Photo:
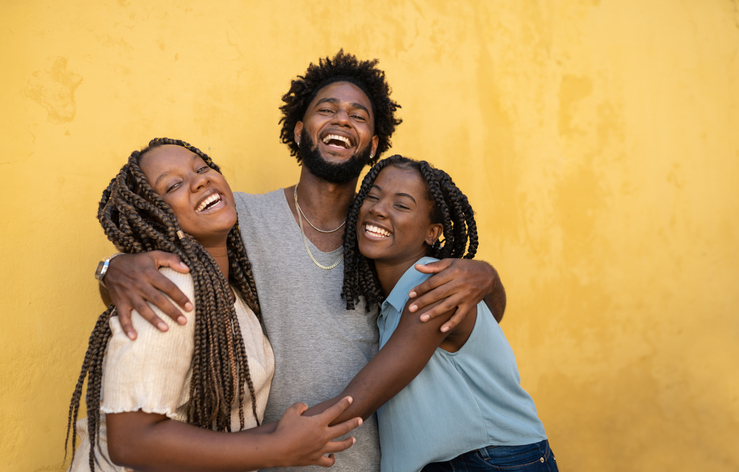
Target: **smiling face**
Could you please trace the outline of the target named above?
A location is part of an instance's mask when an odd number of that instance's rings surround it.
[[[237,220],[234,198],[231,189],[221,174],[210,167],[196,154],[183,147],[175,145],[163,145],[152,149],[141,157],[139,165],[152,187],[172,209],[183,231],[191,235],[205,247],[225,244],[227,235]]]
[[[379,139],[374,133],[374,118],[370,101],[361,89],[355,85],[347,82],[336,82],[325,87],[318,92],[307,108],[302,121],[298,122],[295,127],[295,140],[299,142],[306,167],[315,175],[330,181],[339,180],[347,181],[358,177],[370,154],[375,155]],[[350,176],[348,180],[342,171],[343,166],[351,167]],[[342,176],[338,179],[332,179],[332,172]]]
[[[357,227],[357,237],[359,249],[362,255],[375,261],[376,268],[380,264],[400,265],[404,270],[426,254],[427,249],[442,233],[443,229],[441,223],[432,223],[430,216],[434,203],[428,199],[428,191],[426,183],[415,169],[396,167],[391,165],[380,171],[360,209]]]

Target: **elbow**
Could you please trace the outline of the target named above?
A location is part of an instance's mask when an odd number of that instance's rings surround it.
[[[132,462],[131,452],[134,448],[129,445],[124,441],[114,440],[111,438],[108,442],[108,456],[113,463],[118,466],[132,466],[131,462]]]

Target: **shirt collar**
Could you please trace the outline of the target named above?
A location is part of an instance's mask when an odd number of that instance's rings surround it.
[[[397,312],[402,312],[409,298],[408,293],[417,283],[409,287],[409,280],[418,277],[419,273],[414,267],[417,264],[425,264],[437,261],[438,259],[427,257],[423,257],[410,266],[398,281],[391,292],[382,304],[381,309],[382,313],[385,313],[388,308],[388,305],[392,306]]]

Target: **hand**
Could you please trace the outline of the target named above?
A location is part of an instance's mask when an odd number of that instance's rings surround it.
[[[136,333],[131,322],[131,312],[134,308],[142,317],[161,331],[167,331],[168,327],[154,312],[147,302],[152,304],[183,326],[187,320],[180,310],[169,301],[165,295],[169,296],[176,303],[187,311],[194,309],[192,304],[176,285],[158,271],[158,267],[169,267],[181,273],[189,273],[189,268],[181,262],[180,258],[176,255],[160,251],[153,251],[145,253],[120,255],[111,261],[104,281],[113,304],[115,304],[122,329],[131,340],[136,339]]]
[[[353,436],[343,440],[334,440],[362,424],[362,419],[357,417],[338,424],[334,426],[328,426],[352,403],[352,398],[347,396],[323,412],[315,416],[301,416],[308,408],[304,403],[296,403],[287,410],[278,423],[275,432],[275,440],[285,445],[285,453],[280,456],[284,461],[280,467],[316,465],[326,467],[332,466],[335,461],[334,453],[344,451],[353,445],[356,441]]]
[[[468,312],[493,291],[493,287],[498,286],[502,289],[498,275],[494,268],[485,262],[462,259],[446,259],[424,265],[418,264],[414,267],[420,272],[434,275],[413,289],[409,294],[411,299],[415,299],[409,307],[409,311],[414,313],[421,310],[420,321],[425,322],[447,312],[454,311],[454,315],[440,327],[440,332],[446,332],[455,328],[466,316]],[[437,302],[436,305],[424,312],[423,309]]]

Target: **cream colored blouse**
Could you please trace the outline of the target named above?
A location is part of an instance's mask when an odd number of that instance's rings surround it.
[[[184,313],[188,320],[184,326],[177,324],[157,308],[152,306],[157,315],[170,327],[165,334],[142,318],[137,312],[133,311],[132,322],[138,334],[137,339],[132,342],[123,332],[117,317],[112,317],[110,321],[112,335],[106,351],[103,370],[101,413],[117,413],[141,410],[148,413],[161,414],[178,421],[186,421],[185,406],[189,398],[191,371],[190,367],[194,346],[194,311]],[[260,323],[252,311],[237,294],[235,308],[248,359],[251,377],[255,390],[257,412],[261,423],[264,412],[274,371],[274,357],[271,345],[263,333]],[[87,418],[77,421],[77,431],[82,441],[69,470],[74,472],[88,470],[89,440],[87,433]],[[124,468],[113,465],[108,458],[105,421],[102,414],[100,437],[101,450],[95,452],[99,460],[96,468],[105,471],[124,471]],[[174,282],[190,300],[194,301],[194,287],[192,277],[188,274],[181,274],[168,268],[163,268],[159,271]],[[251,413],[251,398],[247,393],[243,409],[245,414],[245,428],[254,428],[257,424]],[[232,406],[232,431],[239,431],[238,404]]]

